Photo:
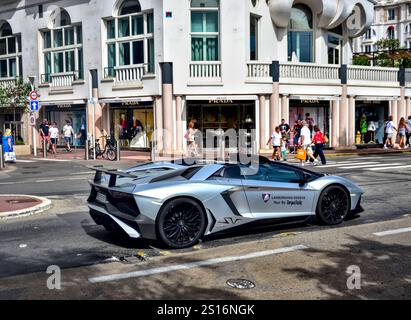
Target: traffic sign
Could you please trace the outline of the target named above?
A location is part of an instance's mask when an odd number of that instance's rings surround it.
[[[31,126],[35,126],[36,124],[36,118],[34,113],[32,112],[30,112],[30,114],[29,121]]]
[[[31,100],[30,103],[30,110],[33,111],[39,111],[40,105],[38,101]]]
[[[98,99],[93,97],[91,97],[88,99],[88,103],[90,104],[94,104],[98,103]]]
[[[31,91],[29,95],[30,96],[30,100],[38,100],[38,96],[39,98],[37,91]]]

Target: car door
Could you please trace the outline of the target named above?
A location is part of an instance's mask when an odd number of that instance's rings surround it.
[[[244,175],[243,187],[252,213],[255,218],[277,218],[298,216],[311,215],[313,211],[313,206],[315,191],[307,184],[301,185],[301,181],[303,177],[302,172],[296,168],[289,166],[272,163],[264,163],[259,165],[258,171],[254,174]]]
[[[240,166],[236,165],[230,165],[225,167],[212,176],[210,180],[214,183],[227,186],[227,191],[223,192],[221,195],[224,201],[230,208],[232,212],[236,215],[246,217],[251,217],[251,211],[247,199],[243,186],[243,182],[244,176],[241,175],[241,171]]]

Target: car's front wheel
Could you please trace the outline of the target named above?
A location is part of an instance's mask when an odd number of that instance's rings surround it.
[[[342,223],[347,216],[349,212],[350,208],[350,198],[348,192],[341,186],[337,185],[333,185],[324,189],[319,198],[316,215],[319,221],[327,225],[336,225]]]
[[[206,215],[202,207],[195,201],[189,198],[178,198],[170,201],[161,209],[158,218],[157,229],[160,240],[164,242],[169,247],[178,249],[185,248],[195,245],[204,235],[207,223]]]

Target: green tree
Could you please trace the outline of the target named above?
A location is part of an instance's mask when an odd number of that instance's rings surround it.
[[[0,86],[0,107],[8,107],[23,108],[28,111],[29,98],[28,97],[31,90],[31,87],[29,83],[19,79],[12,85],[8,85]]]

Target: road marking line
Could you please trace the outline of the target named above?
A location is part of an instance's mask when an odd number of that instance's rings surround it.
[[[39,161],[44,161],[59,162],[70,162],[74,160],[70,160],[56,159],[40,158],[36,158],[32,160]]]
[[[411,227],[407,228],[404,228],[392,230],[385,231],[381,232],[374,233],[372,234],[381,237],[389,235],[392,235],[406,233],[411,232]]]
[[[301,245],[296,245],[298,246],[287,247],[271,250],[252,253],[246,255],[240,256],[231,256],[189,263],[171,266],[154,268],[152,269],[142,270],[138,271],[119,274],[115,274],[106,276],[93,277],[88,279],[90,283],[98,283],[115,281],[133,278],[143,277],[158,274],[190,269],[224,263],[238,261],[247,260],[262,257],[274,255],[307,249],[308,247]]]
[[[33,182],[37,183],[41,183],[54,182],[58,180],[56,180],[38,180]]]
[[[402,166],[390,167],[374,168],[370,168],[366,170],[375,171],[392,170],[403,169],[407,168],[411,168],[411,165],[406,165]]]
[[[385,163],[386,164],[370,164],[366,165],[354,166],[341,167],[341,169],[358,169],[362,168],[379,167],[386,167],[390,165],[391,166],[399,166],[403,164],[399,163],[393,163],[389,164]]]
[[[19,163],[33,163],[36,161],[29,160],[25,160],[17,159],[16,162]]]
[[[351,162],[352,166],[357,166],[374,164],[378,164],[380,162],[361,162],[357,163],[355,162]],[[326,168],[335,167],[342,167],[347,165],[348,164],[343,164],[339,163],[339,164],[326,165]]]
[[[72,173],[69,175],[75,175],[73,176],[78,175],[84,175],[95,174],[95,171],[89,171],[87,172]]]

